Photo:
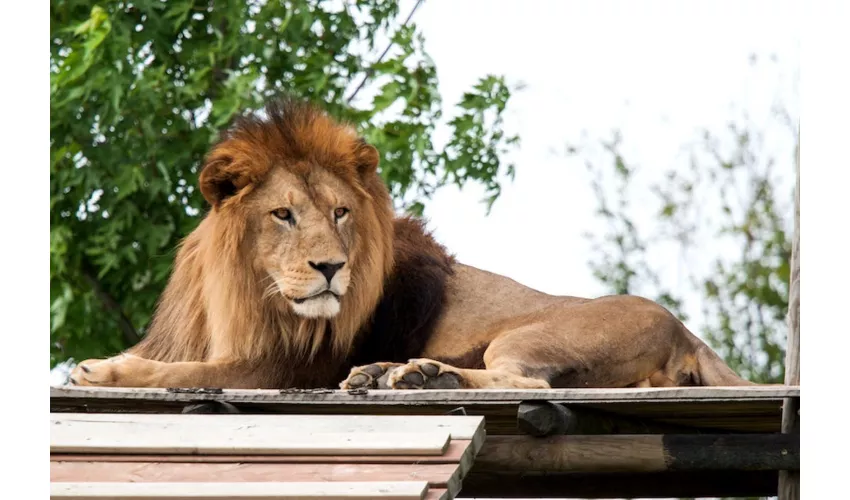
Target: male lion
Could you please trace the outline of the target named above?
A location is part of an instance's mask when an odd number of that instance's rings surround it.
[[[668,311],[650,300],[633,296],[610,296],[594,299],[552,296],[529,288],[507,278],[455,262],[415,218],[394,217],[390,196],[377,172],[379,152],[359,138],[354,129],[306,103],[287,98],[267,105],[265,117],[242,117],[211,150],[200,175],[200,190],[213,208],[180,247],[172,273],[145,339],[125,353],[107,360],[84,360],[73,372],[69,382],[80,385],[156,387],[289,388],[474,388],[627,387],[748,384]]]

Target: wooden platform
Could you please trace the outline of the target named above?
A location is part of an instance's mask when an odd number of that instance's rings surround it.
[[[117,434],[116,430],[145,413],[146,423],[120,435],[122,446],[133,446],[136,453],[119,457],[93,447],[80,456],[79,442],[61,442],[76,454],[54,453],[51,458],[54,481],[78,477],[156,477],[158,481],[189,480],[213,476],[222,481],[278,477],[281,470],[303,482],[330,480],[345,482],[369,476],[387,481],[426,480],[430,490],[451,499],[460,490],[460,497],[572,497],[605,498],[628,497],[765,496],[776,495],[778,470],[799,470],[799,435],[779,434],[783,400],[799,401],[799,387],[704,388],[415,391],[325,391],[115,389],[51,387],[51,416],[78,431],[78,435]],[[283,439],[296,434],[373,432],[375,441],[359,440],[358,446],[371,447],[368,454],[357,455],[351,450],[293,450],[258,456],[258,448],[237,456],[237,450],[220,453],[229,436],[240,436],[241,443],[263,443],[262,435],[250,425],[275,425],[274,435]],[[218,436],[196,454],[186,449],[168,449],[186,429],[196,427]],[[482,445],[458,429],[459,415],[485,416],[486,439]],[[422,436],[408,446],[419,455],[390,455],[381,445],[410,430]],[[447,447],[438,454],[440,430],[451,429]],[[177,415],[184,411],[238,412],[232,415]],[[159,430],[156,439],[143,439],[151,425]],[[321,419],[346,414],[331,426]],[[303,436],[293,440],[303,445],[311,440]],[[90,443],[102,447],[102,439]]]
[[[244,412],[257,413],[264,412],[298,414],[359,414],[382,415],[403,414],[442,415],[462,406],[467,414],[486,416],[488,434],[519,434],[516,419],[519,404],[529,401],[546,401],[659,423],[674,424],[705,431],[760,432],[779,432],[781,424],[781,411],[784,397],[799,398],[799,387],[765,387],[727,388],[702,387],[690,388],[614,389],[492,390],[439,391],[435,390],[379,390],[356,392],[321,390],[285,391],[265,390],[189,390],[62,387],[51,387],[51,412],[118,411],[179,413],[187,404],[205,401],[224,401]]]
[[[59,413],[51,415],[51,498],[184,498],[191,492],[191,498],[258,498],[377,498],[442,500],[454,498],[485,439],[482,417],[374,416],[190,415],[159,414]]]

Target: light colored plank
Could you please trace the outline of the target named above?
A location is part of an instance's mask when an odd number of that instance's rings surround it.
[[[55,422],[50,426],[51,453],[139,453],[162,454],[250,454],[295,455],[442,455],[446,450],[450,439],[449,432],[407,433],[324,433],[247,427],[220,432],[202,427],[158,427],[116,422]]]
[[[325,404],[329,403],[405,405],[412,403],[437,403],[450,405],[506,403],[517,403],[528,400],[546,400],[555,402],[578,403],[584,402],[679,401],[758,400],[767,399],[771,400],[800,396],[799,386],[772,386],[639,388],[609,389],[550,389],[546,390],[500,389],[432,390],[371,390],[364,394],[351,394],[347,391],[331,391],[327,390],[283,392],[276,390],[252,390],[224,389],[220,393],[174,392],[167,389],[145,388],[109,388],[65,386],[51,387],[51,399],[67,398],[145,400],[153,401],[190,402],[217,400],[235,403],[306,403]]]
[[[143,426],[155,426],[159,428],[193,428],[216,429],[216,432],[234,432],[242,429],[253,428],[265,432],[296,431],[300,433],[316,433],[321,432],[344,433],[409,433],[448,432],[452,439],[471,440],[476,434],[483,431],[484,418],[479,416],[432,416],[422,415],[400,416],[350,415],[259,415],[225,414],[208,415],[196,414],[154,414],[52,413],[51,424],[100,423],[120,423]]]
[[[200,500],[275,499],[295,500],[308,499],[342,500],[357,499],[410,500],[423,500],[429,485],[423,481],[409,482],[317,482],[287,483],[277,482],[201,483],[185,482],[169,483],[51,482],[51,499],[97,500],[104,499],[135,499],[177,500],[188,499]]]
[[[365,455],[332,456],[310,455],[165,455],[147,455],[143,454],[123,455],[91,454],[51,454],[50,458],[51,462],[143,462],[223,463],[296,463],[315,464],[334,463],[357,464],[376,464],[417,463],[426,464],[454,464],[465,462],[470,454],[474,457],[480,447],[480,443],[467,440],[456,440],[452,439],[445,453],[441,455],[397,455],[391,456]],[[484,441],[482,434],[480,441]]]
[[[54,482],[290,482],[318,482],[322,481],[343,482],[384,481],[426,481],[432,486],[446,488],[460,464],[427,464],[407,463],[351,464],[329,463],[323,464],[283,463],[173,463],[105,462],[50,462],[50,480]]]

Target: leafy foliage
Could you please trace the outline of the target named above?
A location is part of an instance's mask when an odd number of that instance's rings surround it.
[[[698,266],[690,267],[689,278],[700,298],[705,322],[700,335],[742,376],[758,382],[782,383],[784,378],[784,349],[787,332],[785,321],[788,306],[793,217],[793,190],[783,189],[777,164],[789,164],[796,150],[789,148],[787,157],[775,158],[765,143],[763,131],[746,120],[743,125],[732,123],[724,133],[713,134],[706,131],[698,141],[690,145],[687,165],[678,164],[667,171],[662,182],[650,187],[658,206],[655,227],[641,232],[633,220],[634,192],[636,167],[627,163],[620,151],[620,134],[602,145],[607,159],[602,163],[588,160],[586,164],[594,176],[592,183],[598,204],[597,216],[608,224],[604,233],[587,235],[593,246],[594,258],[589,264],[595,275],[612,293],[632,293],[654,298],[686,321],[683,299],[664,286],[659,267],[653,267],[648,258],[657,248],[674,243],[684,255],[695,250],[705,260],[705,250],[695,245],[708,238],[722,248],[721,254],[713,257],[710,273],[698,273]],[[788,127],[787,143],[799,146],[797,132]],[[570,149],[571,154],[588,155],[589,148],[583,146]],[[606,186],[617,187],[613,199]]]
[[[195,227],[206,207],[196,184],[200,160],[221,130],[241,111],[259,109],[265,100],[284,91],[322,103],[334,115],[352,122],[383,154],[380,172],[401,208],[421,213],[424,201],[444,183],[482,182],[488,190],[490,204],[499,194],[498,174],[513,172],[499,157],[518,140],[503,133],[500,119],[511,92],[502,77],[485,76],[463,98],[449,124],[452,134],[444,148],[436,148],[430,137],[443,114],[435,66],[423,49],[423,39],[413,24],[395,27],[398,3],[390,0],[357,0],[353,2],[314,2],[306,0],[253,0],[245,2],[215,2],[211,0],[143,0],[95,3],[79,0],[51,0],[51,366],[70,357],[78,359],[106,355],[134,344],[143,333],[167,279],[177,243]],[[364,77],[368,83],[360,95],[372,95],[371,102],[349,106],[347,93]],[[379,40],[392,39],[392,48],[380,62],[373,62]]]

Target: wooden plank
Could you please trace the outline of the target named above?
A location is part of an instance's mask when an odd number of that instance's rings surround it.
[[[244,413],[308,414],[443,415],[462,406],[468,415],[485,416],[488,434],[520,434],[516,420],[518,405],[525,401],[546,400],[567,404],[572,408],[583,407],[661,423],[686,426],[706,432],[719,431],[774,433],[780,430],[783,397],[799,397],[799,387],[769,387],[749,388],[663,388],[641,389],[577,389],[500,391],[474,390],[450,391],[373,391],[359,396],[337,391],[312,391],[282,394],[278,391],[236,391],[224,390],[219,394],[195,394],[173,393],[158,389],[99,389],[59,387],[51,389],[51,412],[158,412],[179,413],[197,397],[230,402]],[[622,394],[631,392],[644,399],[622,399]],[[686,394],[687,399],[675,399]],[[509,396],[514,399],[500,399]]]
[[[788,329],[788,338],[786,347],[785,374],[785,384],[800,385],[800,354],[799,350],[800,340],[800,174],[799,135],[798,131],[798,143],[796,161],[795,216],[795,224],[790,267],[791,269],[789,294]],[[780,500],[800,500],[800,480],[799,471],[781,471],[779,475],[778,496]],[[799,399],[791,398],[786,398],[784,402],[781,429],[782,433],[794,433],[799,434]]]
[[[50,420],[52,425],[99,424],[103,423],[175,429],[190,429],[195,428],[214,429],[218,432],[237,432],[242,429],[252,428],[261,432],[286,430],[308,433],[330,432],[335,433],[410,433],[449,432],[451,439],[470,440],[478,433],[483,431],[484,419],[479,416],[434,416],[412,415],[408,416],[350,415],[266,415],[220,414],[211,415],[195,414],[133,414],[53,413]]]
[[[280,499],[292,500],[311,499],[339,500],[360,499],[407,500],[420,500],[424,498],[428,488],[427,482],[422,481],[404,482],[263,482],[213,483],[207,482],[193,483],[189,482],[163,483],[140,482],[136,483],[102,482],[51,482],[51,499],[93,500],[98,499],[135,499],[179,500],[190,498],[195,500]]]
[[[372,390],[360,393],[338,390],[310,390],[296,391],[228,389],[200,392],[191,391],[187,392],[153,388],[108,388],[65,386],[51,387],[51,399],[67,398],[146,400],[193,402],[211,400],[226,401],[232,403],[276,403],[281,402],[371,404],[378,402],[385,404],[413,404],[435,403],[459,405],[482,403],[519,403],[524,401],[543,400],[568,403],[588,402],[657,401],[672,400],[683,401],[740,400],[778,399],[801,396],[798,386],[696,387],[597,389],[537,389],[533,390],[515,389],[473,389],[445,391],[441,390]]]
[[[639,402],[597,402],[570,404],[572,408],[581,407],[648,421],[689,427],[691,432],[718,432],[771,433],[780,432],[781,423],[782,399],[678,402],[674,401]],[[240,406],[242,413],[253,413],[337,415],[342,414],[381,415],[420,415],[439,416],[463,406],[466,414],[485,417],[487,432],[491,435],[511,435],[522,434],[517,425],[517,411],[519,403],[479,403],[464,405],[432,403],[414,404],[371,404],[353,405],[337,403],[321,404],[317,403],[281,402],[272,404],[253,404]],[[69,411],[130,412],[149,414],[153,412],[180,413],[186,403],[142,400],[119,400],[101,399],[93,400],[78,398],[73,400],[51,401],[51,410],[61,412]]]
[[[385,481],[399,482],[406,481],[427,481],[431,486],[445,488],[456,471],[459,464],[423,464],[409,463],[371,464],[341,464],[337,463],[317,464],[291,463],[150,463],[128,462],[74,462],[51,462],[50,480],[54,482],[317,482],[327,481],[340,482]]]
[[[264,464],[273,466],[297,464],[309,470],[344,465],[355,469],[361,465],[375,465],[381,470],[391,470],[393,466],[401,465],[408,468],[412,464],[420,466],[445,465],[451,472],[447,479],[438,485],[446,488],[450,497],[458,493],[463,480],[473,466],[475,457],[483,445],[484,437],[483,432],[472,441],[452,441],[446,453],[441,456],[299,456],[199,455],[100,455],[78,454],[51,454],[51,468],[57,463],[63,463],[56,471],[65,470],[82,471],[92,463],[101,464],[120,463],[123,468],[143,468],[153,463],[164,464],[222,464],[229,466],[251,464]],[[331,471],[342,474],[346,469],[337,469]],[[55,475],[52,480],[67,479]],[[97,465],[103,469],[108,469],[109,465]],[[425,469],[433,473],[439,469]],[[85,480],[95,480],[92,476]],[[426,477],[431,482],[433,477]],[[271,469],[256,469],[262,471]]]
[[[689,435],[600,435],[554,436],[546,438],[536,438],[528,436],[490,436],[475,461],[475,467],[481,471],[524,473],[576,472],[658,472],[668,470],[799,470],[799,436],[778,434],[768,435]]]
[[[463,460],[473,441],[465,440],[452,440],[444,454],[427,456],[423,455],[400,455],[390,456],[368,455],[329,456],[313,455],[155,455],[138,454],[128,455],[82,454],[63,454],[52,453],[50,457],[51,462],[87,462],[91,461],[98,462],[174,462],[197,463],[306,463],[313,464],[332,463],[371,464],[413,463],[430,464],[458,464]]]
[[[161,454],[248,454],[293,455],[441,455],[446,451],[450,438],[448,432],[408,433],[374,433],[370,434],[301,432],[290,430],[276,433],[274,429],[242,428],[226,432],[212,432],[204,428],[176,428],[134,425],[129,423],[91,422],[57,423],[51,425],[50,442],[51,453],[110,453],[129,454],[138,453]]]

